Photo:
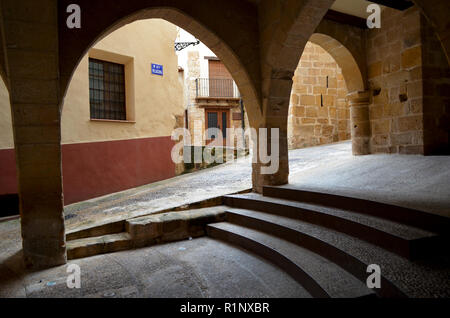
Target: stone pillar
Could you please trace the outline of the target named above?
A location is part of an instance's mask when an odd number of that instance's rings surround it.
[[[18,176],[21,219],[21,227],[23,242],[23,253],[26,266],[35,268],[55,266],[66,263],[65,229],[64,224],[61,156],[61,133],[59,79],[57,0],[26,1],[2,0],[1,5],[3,32],[7,65],[7,79],[9,83]]]
[[[353,92],[347,95],[349,103],[350,111],[352,143],[352,151],[353,155],[366,155],[370,153],[370,142],[371,132],[369,116],[369,110],[370,96],[369,91],[364,91],[360,92]]]
[[[260,132],[258,131],[257,143],[258,147],[254,149],[257,153],[252,156],[258,156],[258,162],[253,164],[253,175],[252,173],[253,189],[255,192],[262,193],[263,186],[268,185],[272,185],[272,186],[288,184],[289,170],[288,146],[287,129],[287,115],[272,117],[268,117],[266,125],[259,127],[262,128],[267,128],[268,136],[267,140],[262,140],[260,137]],[[262,171],[262,167],[268,167],[273,163],[262,163],[259,154],[259,147],[266,147],[268,151],[263,150],[265,153],[272,154],[271,143],[271,129],[278,129],[279,138],[277,139],[278,147],[278,156],[272,158],[278,166],[278,169],[272,173],[264,174]]]

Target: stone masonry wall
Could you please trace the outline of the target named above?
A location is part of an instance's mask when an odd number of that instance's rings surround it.
[[[399,11],[387,8],[382,11],[380,29],[371,29],[367,31],[367,48],[368,76],[370,88],[372,92],[372,99],[369,107],[372,134],[370,146],[372,153],[424,154],[423,139],[423,92],[422,69],[421,16],[416,6],[404,11]]]
[[[289,112],[288,127],[288,144],[290,149],[296,149],[350,139],[351,135],[350,124],[350,114],[346,98],[347,90],[341,70],[334,59],[321,47],[308,41],[294,76]]]
[[[424,132],[424,154],[450,154],[450,69],[445,54],[439,41],[432,28],[424,17],[422,17],[422,60],[423,92]]]
[[[187,103],[189,130],[192,138],[191,143],[192,145],[199,146],[203,145],[203,134],[205,127],[205,114],[204,109],[196,106],[196,84],[195,80],[200,77],[200,57],[198,51],[192,51],[188,53],[188,70],[186,82],[187,92],[188,90]],[[196,140],[200,141],[197,143],[194,141]],[[194,124],[197,122],[197,125]]]

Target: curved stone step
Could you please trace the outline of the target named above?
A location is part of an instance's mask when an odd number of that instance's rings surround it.
[[[67,257],[70,261],[70,259],[74,259],[92,256],[95,255],[109,253],[129,249],[133,247],[133,242],[130,235],[124,232],[124,233],[113,234],[101,236],[79,239],[66,242],[67,250]]]
[[[306,203],[316,204],[366,214],[404,224],[429,231],[438,233],[447,234],[450,229],[450,218],[422,211],[390,204],[363,199],[333,194],[301,189],[295,187],[291,185],[285,185],[281,186],[263,186],[263,195],[265,196],[296,201]]]
[[[238,245],[259,255],[276,264],[288,273],[310,292],[312,296],[317,297],[348,298],[376,296],[376,294],[355,277],[333,263],[319,255],[297,245],[271,235],[262,232],[226,222],[207,225],[207,232],[209,236],[226,241],[230,243]]]
[[[450,256],[446,256],[435,260],[431,259],[418,262],[412,262],[380,247],[340,232],[320,226],[286,217],[244,209],[228,208],[227,213],[227,222],[262,231],[299,245],[326,258],[335,263],[361,280],[365,282],[368,276],[367,269],[368,265],[375,264],[381,267],[381,288],[376,290],[377,294],[383,297],[450,297],[450,291]]]
[[[333,229],[364,240],[382,247],[409,259],[414,259],[438,253],[442,251],[446,241],[444,237],[440,236],[435,233],[389,220],[352,211],[315,204],[299,202],[295,201],[262,196],[258,194],[253,193],[242,195],[230,195],[225,197],[225,202],[230,206],[247,209],[256,210],[297,219]]]

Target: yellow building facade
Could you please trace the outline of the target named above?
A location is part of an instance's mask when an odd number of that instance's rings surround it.
[[[183,99],[183,87],[179,80],[177,58],[174,48],[174,42],[177,35],[176,26],[164,20],[158,19],[138,21],[127,25],[110,34],[94,45],[81,60],[73,76],[65,98],[62,113],[62,145],[64,200],[66,204],[76,202],[169,178],[175,176],[175,165],[171,159],[171,151],[176,141],[170,140],[173,129],[183,125],[184,106]],[[17,193],[17,182],[12,124],[9,95],[3,81],[0,85],[0,195]],[[152,64],[159,68],[158,72],[152,71]]]

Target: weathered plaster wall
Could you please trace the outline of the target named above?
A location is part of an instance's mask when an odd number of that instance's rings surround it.
[[[350,139],[350,111],[346,100],[347,90],[342,71],[331,56],[321,47],[308,41],[293,79],[293,86],[290,104],[288,126],[288,142],[290,149],[296,149]]]
[[[173,41],[176,37],[176,26],[161,19],[149,19],[135,22],[125,26],[114,32],[98,43],[94,48],[121,56],[132,64],[129,69],[134,75],[134,88],[127,88],[127,93],[131,92],[134,96],[127,95],[127,105],[134,104],[134,109],[127,109],[129,123],[103,122],[91,121],[89,111],[89,93],[88,56],[84,57],[77,69],[72,79],[66,96],[62,114],[62,144],[72,143],[128,139],[150,137],[170,136],[176,124],[175,115],[183,115],[184,108],[183,101],[183,91],[178,78],[177,57],[174,50]],[[164,76],[151,75],[151,63],[163,64],[164,68]],[[90,55],[97,57],[99,53],[91,50]],[[107,59],[107,54],[102,55]]]
[[[65,205],[116,192],[170,178],[175,176],[175,165],[171,159],[171,150],[175,143],[170,137],[154,137],[150,138],[140,138],[128,140],[121,140],[102,142],[67,144],[62,146],[63,169],[64,201]]]
[[[164,20],[153,19],[134,22],[115,31],[94,46],[82,60],[75,72],[66,95],[62,113],[62,147],[64,202],[67,204],[118,191],[172,177],[176,174],[175,166],[170,157],[171,150],[174,144],[170,137],[174,128],[179,127],[184,115],[183,94],[183,87],[179,80],[177,57],[174,50],[173,41],[176,37],[176,26]],[[127,122],[95,121],[90,120],[88,56],[113,62],[125,64],[127,111]],[[6,87],[1,82],[0,87],[0,194],[17,193],[17,179],[9,97]],[[151,63],[163,64],[164,68],[164,77],[151,74]]]
[[[81,61],[73,77],[66,95],[62,115],[62,143],[65,144],[151,137],[170,136],[176,124],[175,115],[183,115],[184,108],[182,86],[179,82],[178,76],[177,59],[173,46],[173,42],[167,39],[176,39],[176,26],[166,21],[159,19],[149,19],[135,22],[125,26],[111,34],[95,45],[96,52],[91,51]],[[132,108],[127,110],[130,122],[126,123],[90,121],[89,104],[89,84],[88,61],[89,55],[102,58],[115,62],[121,58],[125,64],[129,60],[132,65],[128,70],[134,74],[134,86],[130,92],[127,87],[127,93],[132,92],[135,96],[127,96],[127,104],[133,104]],[[0,87],[0,149],[9,149],[14,148],[11,120],[11,114],[8,91],[2,81]],[[151,62],[164,65],[164,76],[151,75]]]

